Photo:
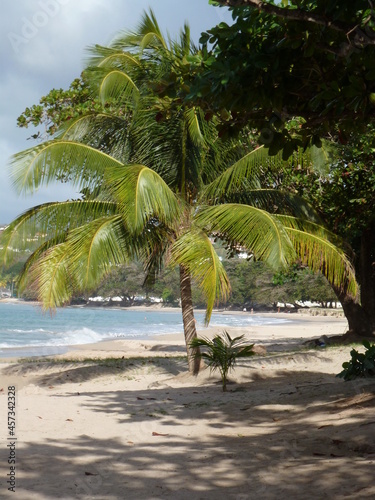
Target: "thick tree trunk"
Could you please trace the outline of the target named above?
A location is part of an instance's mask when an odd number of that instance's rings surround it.
[[[364,308],[351,297],[342,292],[337,293],[338,298],[342,305],[345,316],[348,321],[349,331],[348,333],[352,334],[357,337],[361,336],[366,337],[370,337],[373,335],[373,331],[370,320]]]
[[[194,316],[193,306],[192,301],[191,280],[190,274],[184,266],[180,265],[180,286],[181,300],[183,323],[189,370],[192,374],[197,375],[201,367],[201,359],[199,356],[199,348],[190,348],[190,344],[193,339],[197,337],[196,328],[196,322]]]
[[[361,296],[361,303],[362,307],[366,313],[373,333],[375,330],[375,224],[373,223],[368,229],[364,230],[361,237],[360,260],[360,274]]]
[[[348,321],[349,330],[346,338],[350,335],[354,337],[375,337],[375,224],[373,224],[362,232],[361,239],[358,274],[360,285],[360,303],[346,293],[345,287],[341,290],[333,287],[338,298],[342,305],[345,316]]]

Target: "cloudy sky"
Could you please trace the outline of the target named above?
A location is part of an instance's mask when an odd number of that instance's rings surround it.
[[[206,0],[1,0],[2,14],[0,21],[1,30],[0,59],[1,68],[0,81],[0,224],[7,223],[29,207],[48,201],[67,199],[77,194],[60,184],[41,190],[32,196],[18,196],[10,181],[9,168],[9,160],[12,155],[36,144],[27,138],[34,133],[33,129],[19,129],[16,125],[17,118],[26,107],[38,103],[40,98],[53,88],[67,88],[72,80],[81,74],[86,47],[96,43],[107,44],[119,30],[136,28],[143,11],[151,7],[154,11],[162,29],[172,35],[176,34],[186,21],[190,24],[193,40],[198,42],[200,33],[214,26],[223,20],[230,21],[230,16],[226,9],[211,7]]]

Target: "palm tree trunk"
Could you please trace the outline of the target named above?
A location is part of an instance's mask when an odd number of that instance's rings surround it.
[[[180,264],[180,286],[181,302],[183,322],[188,361],[189,370],[192,374],[197,375],[201,367],[201,361],[199,348],[191,348],[190,344],[194,338],[197,338],[196,325],[194,314],[192,301],[191,280],[190,274],[184,266]]]

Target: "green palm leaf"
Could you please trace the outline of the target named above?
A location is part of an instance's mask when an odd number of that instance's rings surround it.
[[[196,219],[199,224],[206,226],[211,233],[221,234],[241,247],[254,254],[257,259],[265,260],[272,266],[276,267],[280,266],[284,267],[291,263],[295,258],[295,253],[293,247],[286,231],[280,222],[273,216],[267,212],[251,206],[236,204],[226,204],[204,208],[198,214]]]
[[[311,219],[301,218],[283,214],[281,215],[278,214],[274,216],[286,227],[291,228],[303,231],[329,241],[339,248],[343,248],[346,252],[351,253],[352,251],[351,249],[343,239],[331,231],[326,228],[322,223],[318,223]]]
[[[52,309],[59,305],[63,305],[69,302],[73,292],[77,287],[74,279],[74,275],[69,271],[67,246],[65,242],[51,248],[38,259],[29,270],[28,277],[28,286],[38,290],[38,300],[42,305],[44,309]]]
[[[69,235],[66,242],[66,248],[68,255],[69,268],[80,290],[90,290],[97,286],[100,280],[112,267],[129,262],[130,258],[136,254],[135,238],[129,235],[124,226],[122,218],[118,214],[110,217],[97,218],[91,222],[75,229]]]
[[[21,277],[20,287],[30,286],[38,292],[38,298],[42,303],[44,308],[53,308],[66,304],[71,298],[73,291],[90,290],[97,286],[104,275],[114,266],[128,262],[130,258],[135,256],[137,251],[136,240],[125,230],[121,216],[116,216],[99,218],[68,233],[64,241],[60,243],[57,238],[53,241],[48,241],[35,252],[26,264],[24,273]]]
[[[140,67],[140,62],[134,57],[131,54],[123,52],[117,52],[112,53],[100,61],[97,65],[99,67],[111,68],[115,68],[120,69],[124,71],[127,68],[132,68],[133,66]]]
[[[198,147],[204,145],[205,142],[203,137],[199,120],[198,115],[199,111],[195,108],[188,108],[185,112],[187,122],[188,126],[189,135],[193,143]]]
[[[329,153],[326,147],[318,148],[313,146],[305,150],[299,148],[297,152],[286,161],[283,160],[281,153],[270,157],[268,151],[264,146],[260,146],[243,156],[206,187],[204,194],[207,199],[211,199],[238,192],[238,190],[249,189],[260,189],[259,172],[270,170],[275,171],[281,171],[286,164],[294,165],[299,168],[306,164],[321,171],[327,166],[329,158]]]
[[[300,196],[294,193],[278,189],[263,188],[255,189],[247,189],[247,183],[245,180],[242,191],[241,189],[231,195],[226,195],[223,201],[243,203],[274,213],[291,214],[296,217],[303,218],[322,225],[319,215],[313,207]]]
[[[63,139],[69,141],[85,142],[86,139],[89,135],[91,140],[93,139],[93,134],[100,134],[102,138],[109,131],[113,133],[118,129],[121,128],[125,129],[129,127],[127,120],[122,117],[107,113],[91,113],[86,115],[81,116],[74,120],[71,120],[61,127],[61,128],[55,137],[57,139]]]
[[[204,197],[209,200],[221,197],[225,194],[230,194],[243,188],[244,181],[247,180],[247,187],[253,189],[260,188],[260,185],[257,174],[260,168],[269,158],[267,150],[263,147],[259,147],[245,155],[230,167],[227,169],[204,189]]]
[[[132,47],[140,48],[142,52],[146,48],[166,49],[167,45],[164,38],[152,9],[150,8],[149,13],[144,12],[140,23],[133,34],[126,31],[119,34],[111,44],[111,47],[122,50],[126,49],[127,50]]]
[[[147,32],[143,37],[140,43],[140,46],[141,50],[145,50],[147,48],[151,48],[160,45],[164,47],[165,47],[165,43],[164,40],[158,33],[154,32]]]
[[[113,158],[123,163],[128,163],[132,153],[132,146],[129,135],[130,129],[129,119],[130,119],[129,113],[125,112],[124,116],[117,116],[105,113],[89,114],[70,121],[60,128],[55,137],[56,139],[65,140],[72,142],[77,142],[86,144],[107,154]]]
[[[65,235],[70,230],[98,217],[107,216],[117,213],[117,207],[113,202],[85,200],[77,200],[79,201],[52,202],[37,206],[30,209],[15,219],[2,233],[2,247],[0,250],[0,260],[5,264],[9,264],[19,251],[30,249],[34,240],[37,245],[42,245],[44,241]]]
[[[35,290],[36,292],[38,288],[34,277],[34,282],[31,286],[31,277],[33,269],[37,269],[38,263],[42,257],[46,255],[46,252],[50,249],[52,249],[58,245],[64,243],[66,239],[66,233],[62,233],[58,235],[47,240],[40,244],[37,248],[26,261],[20,274],[18,277],[18,288],[19,292],[23,292],[29,286]],[[39,273],[35,270],[35,277]]]
[[[132,165],[119,168],[112,168],[107,171],[105,177],[105,181],[111,194],[119,205],[121,212],[125,217],[129,229],[137,232],[141,231],[150,217],[156,217],[165,224],[174,226],[178,222],[181,211],[181,204],[176,196],[158,174],[149,168],[143,165]]]
[[[206,234],[201,231],[195,231],[191,230],[183,235],[173,244],[172,253],[173,262],[184,265],[189,271],[194,279],[200,286],[207,300],[207,307],[205,320],[207,325],[209,323],[213,308],[217,300],[226,300],[230,291],[230,285],[224,268],[210,240]]]
[[[314,271],[320,270],[326,277],[329,282],[337,289],[341,289],[345,287],[348,294],[357,297],[358,293],[358,285],[355,276],[355,271],[348,257],[341,249],[338,245],[339,241],[338,237],[334,235],[322,227],[307,221],[299,221],[293,218],[282,217],[285,229],[288,234],[298,256],[304,264]],[[336,243],[331,243],[331,239]]]
[[[95,71],[95,68],[115,68],[123,70],[131,69],[140,67],[140,62],[137,56],[114,47],[107,47],[96,44],[96,45],[88,47],[87,51],[89,56],[86,62],[87,67]]]
[[[103,104],[104,105],[108,100],[113,99],[131,102],[137,101],[139,94],[139,90],[137,86],[130,76],[124,72],[119,70],[112,70],[102,79],[99,89],[99,95]]]
[[[106,169],[115,165],[122,165],[119,161],[100,151],[82,143],[62,140],[53,140],[14,155],[11,161],[11,175],[13,183],[18,193],[34,191],[43,185],[47,185],[59,178],[68,178],[72,185],[79,188],[94,186],[98,184]]]

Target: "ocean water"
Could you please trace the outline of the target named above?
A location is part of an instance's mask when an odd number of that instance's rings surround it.
[[[69,307],[57,309],[54,314],[46,313],[38,306],[21,302],[0,302],[0,357],[8,357],[20,354],[30,356],[43,354],[48,355],[68,351],[67,346],[97,342],[104,340],[121,339],[134,339],[145,340],[156,335],[183,332],[182,318],[180,309],[172,312],[152,309],[148,310],[108,309],[96,307]],[[287,320],[247,314],[238,315],[221,313],[214,313],[209,326],[245,326],[282,323]],[[204,326],[204,314],[199,312],[195,314],[198,325]]]

